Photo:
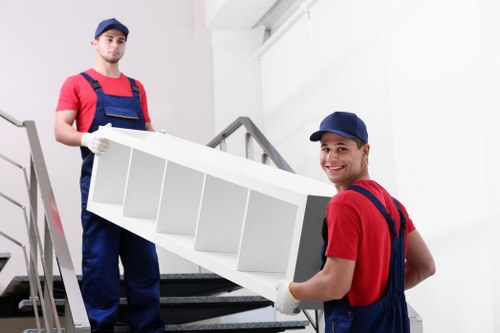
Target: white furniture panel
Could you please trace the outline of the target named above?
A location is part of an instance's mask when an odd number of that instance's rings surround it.
[[[104,127],[103,134],[111,143],[107,153],[96,157],[89,197],[88,209],[112,222],[145,238],[166,249],[269,299],[274,300],[276,283],[280,279],[292,279],[302,281],[314,275],[320,268],[321,226],[328,202],[335,191],[333,186],[284,171],[211,148],[165,134]],[[305,308],[318,308],[319,304],[303,303]]]
[[[158,157],[137,150],[133,150],[131,156],[123,209],[123,216],[156,219],[161,191],[161,187],[165,170],[166,161]]]
[[[161,201],[159,211],[157,228],[157,232],[168,233],[194,235],[198,216],[200,203],[204,180],[204,174],[192,169],[173,162],[168,162],[166,172],[165,179],[163,184]]]
[[[291,247],[292,237],[297,215],[297,206],[276,198],[271,197],[255,191],[250,191],[248,206],[243,235],[239,253],[237,270],[244,271],[286,272]]]
[[[89,202],[93,201],[98,202],[112,203],[121,205],[123,201],[130,157],[131,152],[131,148],[115,142],[110,142],[109,150],[108,153],[99,158],[94,158],[94,171],[92,175],[93,180],[91,184]],[[101,165],[99,167],[99,161],[101,161]]]
[[[203,192],[203,196],[195,239],[195,250],[204,251],[231,252],[237,253],[238,249],[248,193],[247,189],[243,187],[209,175],[205,177],[205,184]]]

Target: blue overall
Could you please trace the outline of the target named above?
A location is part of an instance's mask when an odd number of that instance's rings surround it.
[[[396,224],[382,204],[371,192],[360,186],[355,185],[349,187],[348,190],[353,190],[364,195],[375,205],[385,218],[392,234],[391,254],[387,295],[381,299],[367,306],[353,306],[349,305],[346,299],[329,301],[324,303],[325,328],[325,333],[410,333],[407,307],[404,292],[404,271],[405,253],[404,244],[406,225],[406,219],[397,200],[393,199],[398,209],[401,221],[399,236],[396,230]],[[326,240],[323,248],[323,264],[326,260],[324,252],[326,248],[327,238],[327,233],[324,227],[323,236]]]
[[[158,260],[154,244],[86,210],[94,156],[87,147],[82,147],[81,151],[83,159],[80,182],[82,201],[82,225],[83,229],[82,256],[82,294],[93,332],[113,332],[118,316],[120,293],[120,278],[118,257],[120,257],[124,268],[124,280],[129,312],[129,325],[132,333],[153,333],[164,332],[164,326],[160,316],[159,300],[160,296],[159,277],[160,279]],[[89,131],[93,132],[110,122],[113,127],[141,130],[145,130],[145,121],[140,102],[140,94],[134,80],[129,78],[133,93],[133,97],[105,95],[98,82],[85,73],[80,73],[89,81],[97,95],[97,103],[95,115]]]

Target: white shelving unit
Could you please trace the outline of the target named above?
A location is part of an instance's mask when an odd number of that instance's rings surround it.
[[[162,247],[269,299],[274,301],[276,282],[282,278],[299,281],[307,279],[319,270],[322,241],[320,231],[327,204],[335,191],[332,185],[307,178],[165,134],[104,127],[103,135],[111,141],[108,151],[95,159],[88,203],[89,210],[149,240]],[[317,304],[304,303],[304,308],[318,308]]]

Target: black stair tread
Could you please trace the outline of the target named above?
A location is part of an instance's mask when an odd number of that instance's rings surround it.
[[[10,253],[0,252],[0,271],[2,271],[2,270],[6,264],[9,260],[11,256],[11,254]]]
[[[160,295],[167,297],[174,296],[193,296],[210,295],[216,293],[234,291],[242,288],[242,287],[214,273],[184,273],[182,274],[162,274],[160,282]]]
[[[165,297],[192,296],[201,296],[217,294],[224,292],[230,292],[241,288],[242,287],[214,273],[183,273],[181,274],[162,274],[160,282],[160,294]],[[28,276],[15,276],[4,291],[0,296],[0,318],[5,318],[26,317],[33,314],[28,311],[23,311],[19,310],[19,303],[24,299],[30,299],[29,280]],[[57,300],[65,298],[65,292],[61,277],[57,275],[53,277],[54,285],[54,296]],[[42,275],[40,279],[43,288],[45,279]],[[81,276],[77,276],[78,280],[81,281]],[[122,291],[122,295],[126,294]],[[124,289],[122,283],[122,290]]]
[[[273,305],[273,302],[261,296],[189,296],[187,297],[160,297],[160,306],[163,307],[186,305],[192,306],[197,304],[202,305],[211,305],[226,304],[230,305],[235,304],[253,303],[261,305]],[[25,310],[32,311],[33,303],[33,299],[24,299],[19,302],[19,308]],[[58,299],[54,299],[56,306],[65,306],[65,299]],[[120,306],[127,306],[127,298],[120,298]],[[37,299],[36,302],[38,306],[41,302]]]
[[[199,296],[195,297],[160,297],[160,303],[161,313],[166,324],[182,324],[242,312],[272,306],[272,302],[260,296]],[[126,322],[129,316],[128,313],[127,300],[121,297],[120,304],[119,321]],[[19,309],[24,312],[33,313],[33,302],[30,298],[19,301]],[[60,314],[63,314],[65,302],[65,299],[55,299],[55,304]],[[41,302],[37,299],[36,303],[39,307]]]
[[[165,331],[168,332],[210,332],[214,333],[219,332],[262,332],[281,332],[286,330],[299,329],[303,329],[310,324],[306,321],[276,321],[274,322],[255,322],[233,323],[203,324],[193,324],[171,325],[165,325]]]
[[[183,273],[181,274],[161,274],[160,279],[160,294],[163,296],[189,296],[208,295],[228,291],[234,291],[242,287],[214,273]],[[29,280],[28,276],[15,276],[4,290],[2,296],[15,294],[26,295],[20,298],[29,298]],[[53,279],[55,297],[60,298],[64,298],[64,288],[60,275],[55,275]],[[42,287],[45,280],[44,276],[40,276]],[[81,274],[77,276],[79,283],[81,282]],[[122,289],[122,295],[124,295],[123,287]],[[123,281],[123,275],[120,280]]]
[[[259,296],[203,296],[199,297],[184,297],[162,298],[160,303],[162,318],[166,324],[183,324],[243,312],[268,307],[274,305],[271,301]],[[128,318],[128,309],[125,305],[119,315],[120,321],[126,322]]]
[[[273,303],[265,298],[260,296],[187,296],[185,297],[161,297],[160,300],[161,303],[170,304],[202,304],[206,303],[215,304],[240,303],[244,302],[249,303],[265,303],[271,306]],[[123,300],[122,298],[120,302]]]
[[[286,330],[292,330],[303,329],[310,324],[306,321],[276,321],[274,322],[252,322],[230,323],[184,324],[178,325],[165,325],[165,332],[196,332],[227,333],[235,332],[233,333],[274,332],[282,332]],[[129,327],[125,326],[117,326],[114,331],[116,333],[126,333],[130,332]],[[38,329],[27,329],[22,333],[38,333]],[[43,328],[40,332],[44,332]]]

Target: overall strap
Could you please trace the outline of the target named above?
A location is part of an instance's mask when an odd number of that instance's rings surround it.
[[[347,188],[348,190],[352,190],[362,194],[368,198],[377,208],[386,220],[393,235],[393,237],[397,237],[398,233],[397,232],[395,223],[392,217],[388,213],[383,205],[371,192],[364,188],[360,186],[356,185],[352,185]],[[395,199],[393,200],[396,204],[401,216],[404,216],[401,211],[399,205]]]
[[[129,81],[131,85],[132,91],[134,96],[139,96],[140,94],[140,90],[135,81],[135,79],[128,77]]]
[[[399,238],[396,230],[396,226],[393,218],[389,215],[387,211],[380,201],[369,191],[361,186],[354,185],[347,188],[365,195],[374,204],[385,218],[393,235],[391,250],[391,256],[389,272],[389,281],[388,294],[399,294],[404,293],[405,275],[405,255],[404,251],[406,223],[406,218],[397,199],[392,198],[398,210],[400,217],[400,229]]]
[[[406,230],[406,218],[401,208],[400,204],[396,199],[392,198],[399,212],[400,216],[400,235],[404,235]]]
[[[91,76],[84,72],[79,73],[89,82],[96,93],[102,93],[102,89],[98,81],[92,78]]]
[[[102,88],[97,80],[96,80],[86,73],[84,72],[79,73],[89,82],[96,93],[102,93]],[[131,85],[131,89],[134,96],[135,97],[139,97],[140,95],[140,90],[136,83],[135,79],[131,78],[128,78],[129,81]]]

